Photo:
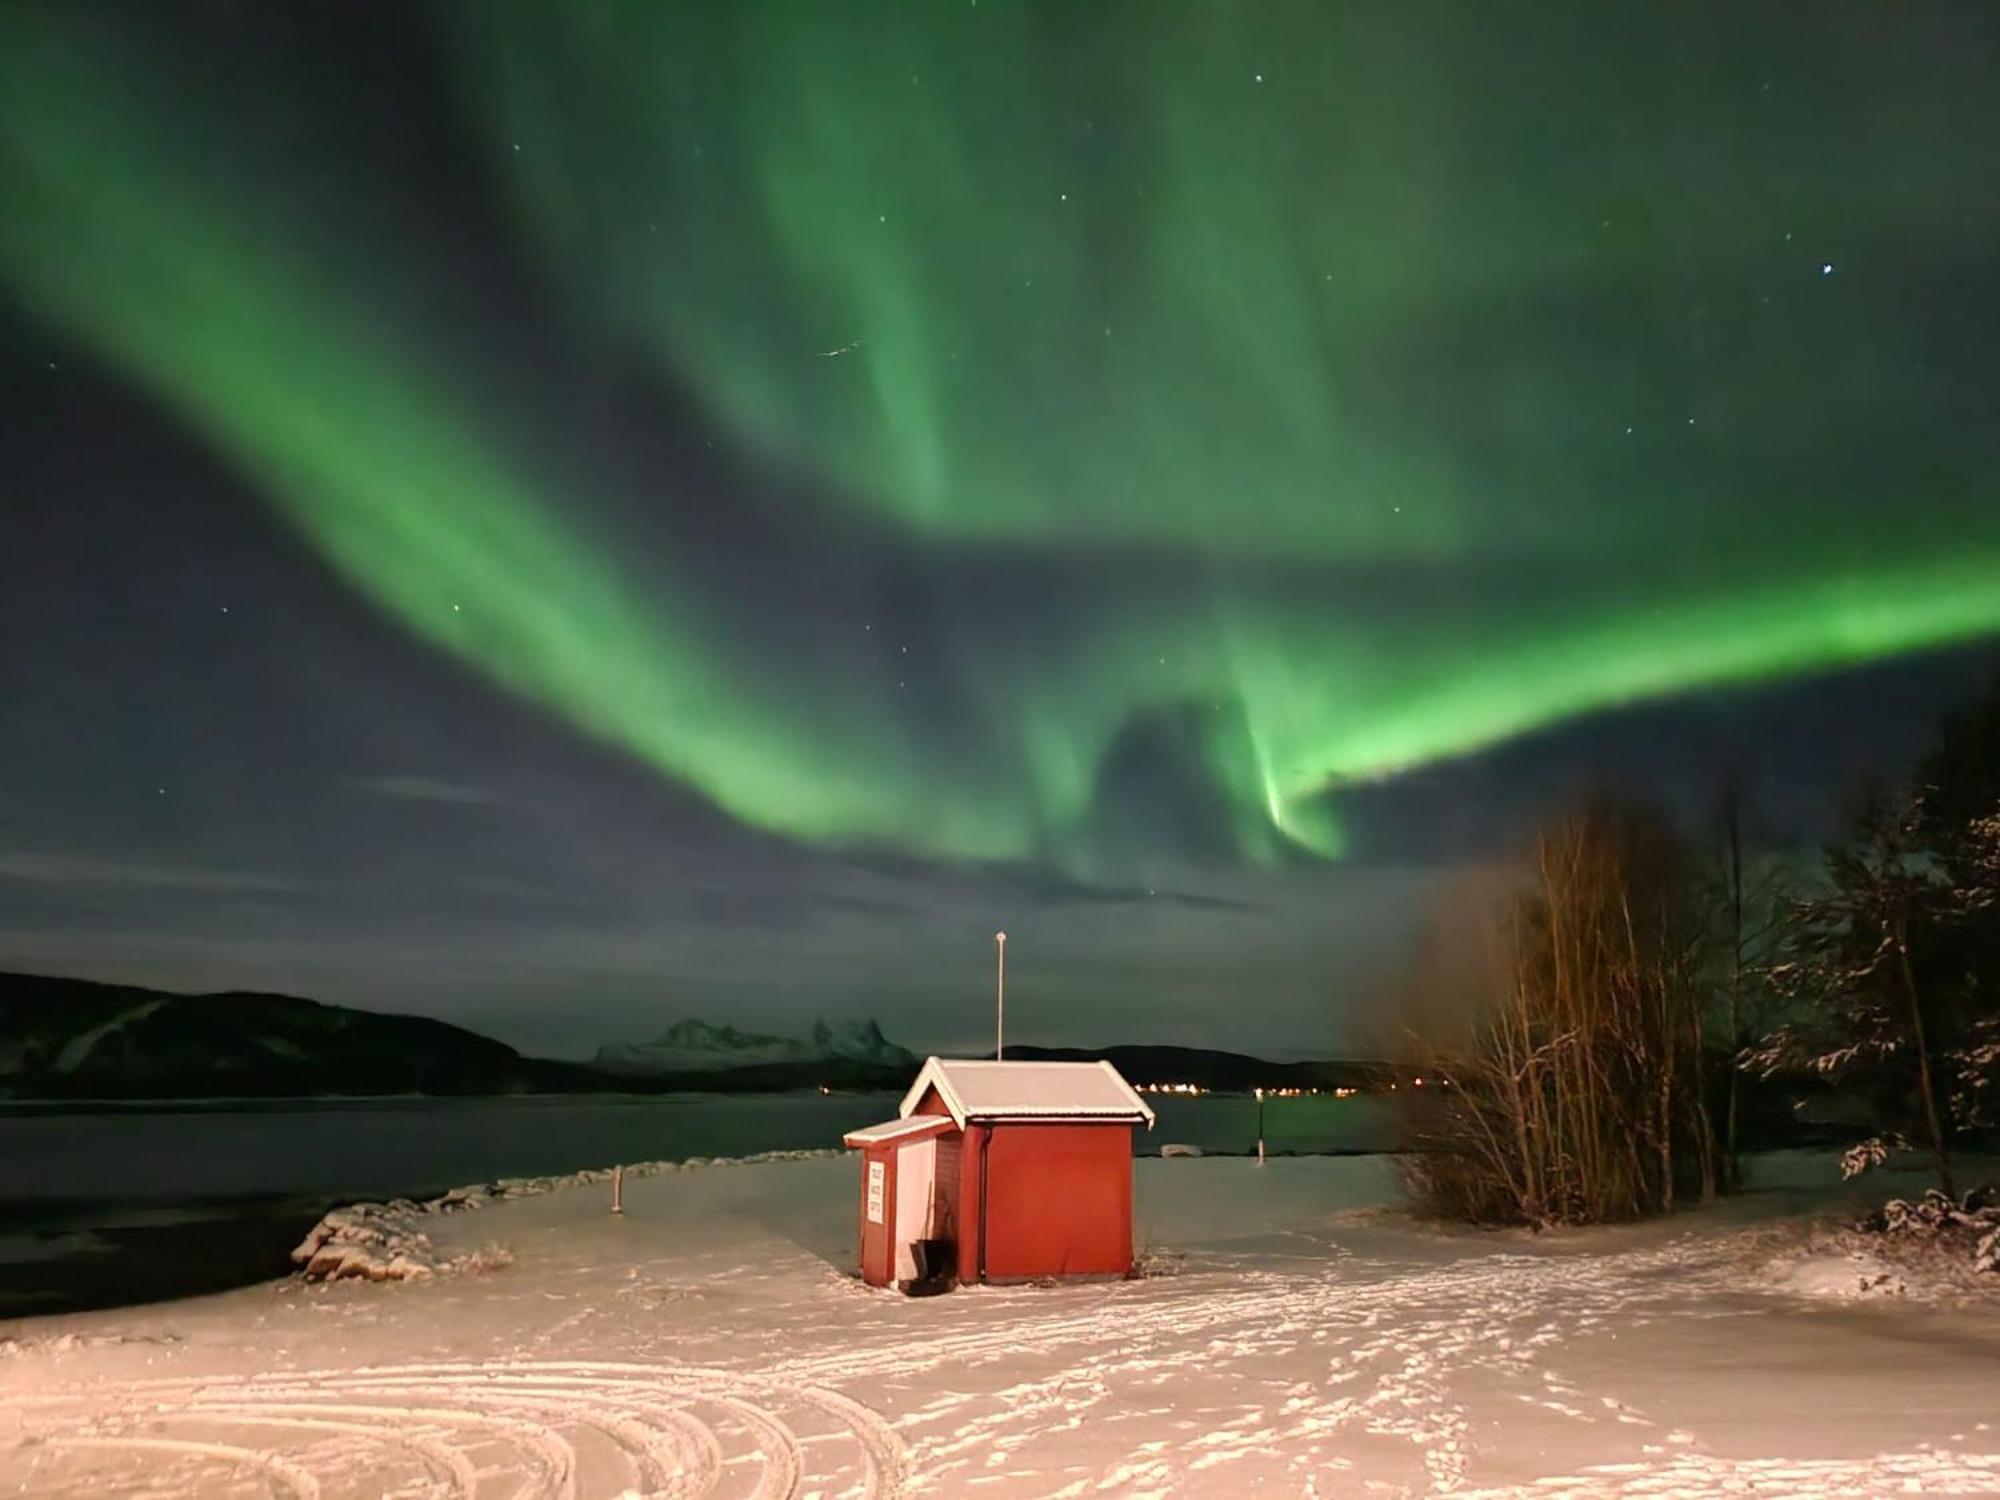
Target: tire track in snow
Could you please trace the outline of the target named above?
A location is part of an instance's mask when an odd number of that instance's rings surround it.
[[[477,1471],[462,1452],[421,1433],[395,1433],[390,1436],[429,1467],[454,1498],[474,1496],[477,1486]],[[230,1424],[236,1427],[268,1427],[296,1429],[307,1425],[317,1430],[350,1435],[367,1442],[380,1441],[383,1435],[379,1427],[368,1423],[334,1419],[303,1420],[296,1416],[275,1417],[262,1412],[246,1411],[231,1415]]]
[[[232,1444],[160,1437],[93,1435],[52,1439],[49,1446],[81,1448],[214,1460],[235,1467],[245,1467],[268,1475],[298,1500],[320,1500],[320,1484],[311,1472],[278,1455]]]
[[[436,1363],[208,1379],[185,1377],[132,1382],[112,1390],[43,1391],[14,1400],[22,1436],[0,1455],[0,1488],[49,1497],[79,1497],[149,1488],[155,1492],[284,1493],[297,1500],[386,1494],[440,1500],[586,1500],[631,1495],[713,1500],[790,1500],[810,1481],[814,1495],[890,1500],[904,1489],[903,1443],[879,1416],[850,1398],[802,1384],[684,1366],[501,1360],[490,1363]]]

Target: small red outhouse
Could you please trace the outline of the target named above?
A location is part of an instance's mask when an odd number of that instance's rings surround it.
[[[875,1286],[1019,1281],[1055,1277],[1124,1276],[1132,1266],[1132,1127],[1154,1124],[1154,1113],[1109,1062],[1020,1062],[932,1059],[927,1062],[901,1104],[898,1119],[848,1133],[843,1144],[861,1151],[860,1259],[863,1278]]]

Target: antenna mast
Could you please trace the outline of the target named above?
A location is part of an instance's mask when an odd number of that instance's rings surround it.
[[[995,936],[997,957],[996,970],[996,1042],[995,1061],[1003,1060],[1004,1052],[1004,998],[1006,933],[1000,930]]]

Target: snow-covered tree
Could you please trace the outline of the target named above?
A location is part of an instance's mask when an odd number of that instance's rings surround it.
[[[1881,1159],[1888,1146],[1909,1138],[1921,1142],[1934,1159],[1941,1189],[1955,1193],[1949,1148],[1954,1131],[1972,1123],[1971,1099],[1960,1076],[1981,1049],[1971,980],[1963,970],[1953,938],[1984,899],[1978,890],[1953,879],[1940,859],[1922,798],[1874,785],[1857,798],[1844,835],[1826,848],[1825,889],[1796,901],[1786,956],[1768,971],[1775,987],[1805,1004],[1802,1018],[1766,1038],[1747,1058],[1765,1075],[1799,1069],[1842,1083],[1867,1096],[1874,1106],[1882,1134],[1843,1159],[1849,1175]]]
[[[1965,988],[1961,1031],[1947,1040],[1950,1106],[1962,1129],[2000,1130],[2000,674],[1996,674],[1984,693],[1944,717],[1936,742],[1917,767],[1916,783],[1923,788],[1922,825],[1925,840],[1951,890],[1956,919],[1943,938],[1947,964],[1962,976]]]
[[[1954,905],[1961,915],[1956,948],[1967,969],[1967,1000],[1962,1035],[1954,1039],[1949,1058],[1951,1110],[1961,1127],[1991,1132],[2000,1129],[2000,936],[1993,931],[2000,918],[2000,808],[1992,813],[1969,821],[1957,837],[1952,864]]]

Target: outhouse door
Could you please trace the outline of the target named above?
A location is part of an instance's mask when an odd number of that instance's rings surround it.
[[[916,1256],[916,1241],[933,1238],[937,1148],[937,1139],[933,1137],[901,1145],[897,1152],[895,1179],[896,1200],[892,1240],[894,1247],[894,1280],[898,1283],[914,1282],[920,1274]]]

